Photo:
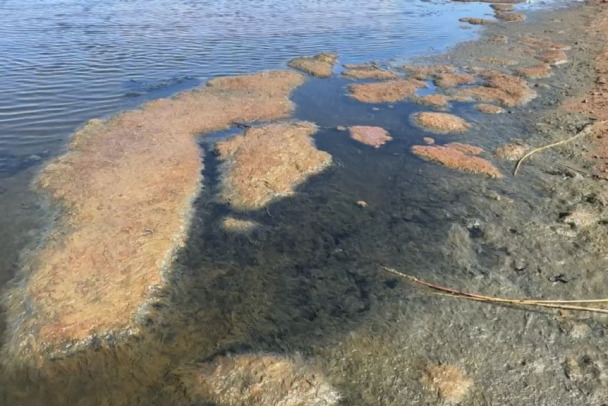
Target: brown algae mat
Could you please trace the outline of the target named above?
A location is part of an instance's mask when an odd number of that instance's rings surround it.
[[[524,105],[536,96],[536,92],[530,87],[526,81],[521,78],[503,73],[498,71],[489,70],[481,73],[480,76],[485,80],[481,86],[474,86],[463,88],[459,88],[454,92],[454,96],[466,97],[486,103],[494,103],[509,107]]]
[[[468,131],[470,129],[471,125],[463,119],[457,116],[448,113],[428,112],[420,112],[412,115],[412,122],[420,128],[437,133],[444,134],[460,133]]]
[[[291,359],[279,356],[266,354],[254,355],[246,354],[232,357],[220,357],[214,360],[213,365],[189,366],[180,369],[174,373],[179,376],[180,384],[189,395],[189,400],[196,402],[207,402],[211,401],[223,406],[268,405],[287,406],[335,406],[340,400],[340,396],[323,375],[312,369],[300,358]]]
[[[345,77],[353,79],[371,79],[384,80],[395,79],[398,77],[397,73],[391,71],[378,68],[374,66],[369,66],[371,67],[351,69],[345,71],[341,74]]]
[[[244,134],[216,143],[216,149],[222,162],[221,169],[222,173],[221,180],[222,189],[221,196],[224,201],[228,202],[235,208],[241,210],[253,210],[261,208],[278,198],[293,195],[295,188],[309,177],[320,172],[332,163],[331,155],[316,148],[312,137],[318,129],[314,124],[305,122],[275,124],[247,129]]]
[[[500,114],[505,112],[506,111],[502,108],[498,106],[493,105],[484,103],[480,103],[475,105],[475,109],[483,113],[490,114]]]
[[[350,136],[352,139],[364,144],[372,147],[377,148],[392,140],[392,138],[386,130],[380,127],[366,126],[349,126]]]
[[[206,87],[183,93],[173,98],[153,101],[134,111],[127,112],[105,121],[93,120],[74,135],[67,153],[51,162],[39,176],[38,185],[61,206],[61,213],[41,247],[27,264],[24,282],[9,292],[8,319],[11,333],[4,349],[5,359],[18,365],[33,357],[42,371],[47,351],[75,353],[86,348],[91,335],[119,338],[138,334],[138,320],[146,311],[145,305],[152,292],[162,287],[174,253],[183,243],[188,227],[192,203],[200,188],[202,162],[195,135],[228,128],[236,121],[272,120],[290,115],[293,107],[288,97],[293,89],[304,82],[303,75],[288,71],[273,71],[244,76],[218,78],[209,82]]]
[[[408,77],[420,80],[425,80],[433,78],[439,75],[455,73],[456,71],[456,67],[448,65],[406,65],[401,67],[401,69],[408,73]]]
[[[450,105],[449,103],[452,99],[448,96],[440,94],[431,94],[412,98],[414,103],[422,105],[432,107],[439,109],[447,109]]]
[[[438,163],[452,169],[474,174],[481,174],[493,178],[500,178],[503,176],[498,169],[487,160],[477,156],[484,150],[478,147],[466,144],[456,143],[450,143],[445,145],[417,145],[412,147],[412,153],[426,160]]]
[[[331,76],[333,72],[333,68],[337,62],[338,56],[335,54],[325,53],[321,53],[312,57],[301,57],[292,59],[288,62],[288,66],[319,78],[327,78]]]
[[[401,79],[397,80],[390,80],[382,82],[349,85],[350,96],[359,101],[369,103],[383,103],[394,102],[404,100],[414,95],[419,89],[428,87],[422,80],[413,79]]]

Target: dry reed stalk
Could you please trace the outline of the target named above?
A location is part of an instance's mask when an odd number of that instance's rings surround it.
[[[427,287],[442,294],[447,296],[485,302],[525,306],[535,306],[566,310],[585,311],[608,314],[608,309],[571,305],[577,303],[581,304],[588,303],[608,303],[608,298],[604,299],[576,300],[547,300],[525,299],[508,299],[465,292],[454,289],[423,280],[414,276],[405,274],[388,267],[382,266],[383,270],[410,281],[416,284]]]
[[[568,143],[588,134],[592,133],[594,127],[594,123],[589,123],[584,126],[582,130],[572,137],[553,143],[547,145],[542,147],[536,148],[532,150],[523,156],[517,163],[513,171],[513,176],[517,176],[516,175],[523,161],[535,153],[557,146],[562,145]]]

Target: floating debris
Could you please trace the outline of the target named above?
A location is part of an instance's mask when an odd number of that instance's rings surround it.
[[[337,61],[339,55],[328,53],[322,53],[312,57],[301,57],[293,59],[288,62],[288,66],[314,76],[321,78],[327,78],[331,76],[333,72],[333,68]]]
[[[498,106],[493,105],[484,103],[480,103],[475,105],[475,108],[479,111],[483,113],[490,114],[500,114],[505,112],[506,111],[502,108]]]
[[[383,145],[387,142],[392,140],[392,138],[386,130],[380,127],[366,126],[349,126],[350,133],[350,137],[354,140],[373,147],[378,148]]]
[[[412,120],[416,125],[426,130],[442,134],[467,132],[466,131],[472,126],[460,117],[448,113],[428,112],[421,112],[413,115]]]
[[[441,365],[431,365],[426,367],[421,382],[432,390],[436,392],[443,401],[449,404],[457,404],[462,402],[469,392],[473,385],[473,381],[467,378],[461,369],[452,365],[445,364]]]
[[[251,127],[242,134],[217,143],[216,149],[222,162],[221,169],[222,200],[228,202],[235,208],[241,210],[256,210],[279,198],[293,195],[295,187],[303,182],[309,177],[320,172],[331,164],[332,159],[328,153],[316,149],[312,136],[318,130],[314,124],[306,122],[275,124],[259,127]]]
[[[212,402],[219,405],[230,406],[331,406],[337,404],[341,398],[340,394],[333,388],[325,377],[318,371],[313,370],[301,360],[272,355],[241,355],[230,357],[219,357],[212,363],[195,365],[181,368],[174,373],[179,376],[180,385],[191,402]]]
[[[482,174],[492,178],[501,178],[503,176],[497,168],[488,161],[475,155],[482,152],[479,148],[468,144],[452,143],[441,146],[439,145],[416,145],[412,147],[412,153],[424,159],[441,164],[449,168],[465,172],[476,174]]]
[[[412,96],[420,89],[427,87],[426,83],[416,79],[401,79],[397,80],[391,80],[383,82],[359,84],[349,86],[350,96],[362,102],[373,103],[386,103],[400,101]]]
[[[356,202],[356,205],[361,208],[366,208],[368,207],[368,203],[362,200],[360,200]]]
[[[435,139],[431,137],[423,137],[423,142],[428,145],[432,145],[435,144]]]

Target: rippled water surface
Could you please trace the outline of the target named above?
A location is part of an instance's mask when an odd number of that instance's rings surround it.
[[[0,163],[0,177],[10,175],[56,152],[74,129],[90,118],[104,116],[139,105],[146,99],[166,96],[193,86],[210,77],[283,67],[288,59],[300,55],[324,51],[339,52],[342,62],[411,57],[441,50],[459,40],[471,38],[475,30],[459,29],[458,16],[489,13],[488,5],[402,0],[339,0],[330,2],[309,0],[254,1],[250,0],[205,2],[182,0],[103,1],[67,0],[25,1],[10,0],[0,3]]]

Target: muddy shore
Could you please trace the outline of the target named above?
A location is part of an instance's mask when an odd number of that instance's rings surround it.
[[[193,221],[174,265],[176,274],[166,282],[170,286],[144,328],[153,348],[124,357],[140,371],[158,363],[141,358],[158,356],[162,369],[152,372],[168,380],[144,387],[124,383],[125,404],[202,404],[207,400],[222,404],[245,404],[247,398],[227,397],[214,392],[223,378],[214,371],[250,363],[262,370],[275,361],[283,370],[302,369],[297,376],[317,376],[320,388],[345,405],[461,404],[466,405],[601,405],[608,397],[606,316],[584,313],[521,310],[428,295],[381,270],[380,264],[465,290],[500,296],[572,299],[608,297],[608,246],[608,196],[605,171],[608,160],[608,124],[598,123],[593,136],[538,154],[525,163],[517,177],[510,176],[514,164],[490,153],[508,143],[537,147],[570,137],[592,120],[607,120],[608,6],[598,0],[557,10],[529,13],[525,22],[491,24],[477,41],[463,44],[442,56],[415,61],[420,64],[454,65],[459,68],[498,69],[492,61],[518,57],[518,64],[498,70],[523,69],[538,62],[515,40],[527,34],[568,45],[568,62],[552,67],[552,74],[526,78],[536,98],[505,106],[505,114],[483,114],[474,108],[475,102],[450,99],[450,107],[440,107],[472,124],[463,135],[439,135],[409,125],[409,116],[431,108],[354,102],[348,93],[349,79],[314,79],[294,93],[295,119],[313,122],[321,129],[315,137],[317,147],[332,156],[336,164],[301,185],[288,199],[274,201],[263,209],[234,213],[216,197],[222,167],[211,146],[202,145],[206,157],[201,196],[194,203]],[[495,179],[464,173],[412,157],[410,150],[431,135],[442,145],[465,143],[494,164],[505,177]],[[339,117],[314,110],[303,102],[325,84],[341,88],[337,105],[347,112],[366,111],[369,115]],[[384,125],[393,140],[378,148],[348,139],[347,132],[335,130],[337,125]],[[8,398],[28,404],[43,404],[44,388],[30,400],[17,385]],[[199,374],[181,384],[177,367],[191,360]],[[235,233],[225,226],[226,215],[247,226],[247,233]],[[56,401],[80,399],[78,380]],[[194,400],[182,392],[193,384],[204,395]],[[27,372],[18,376],[24,388],[36,382]],[[402,121],[374,121],[406,112]],[[247,371],[229,377],[236,382],[246,381]],[[80,405],[104,400],[102,391]],[[120,400],[110,376],[106,387]],[[495,46],[498,35],[508,39],[506,46]],[[311,382],[299,377],[298,385]]]

